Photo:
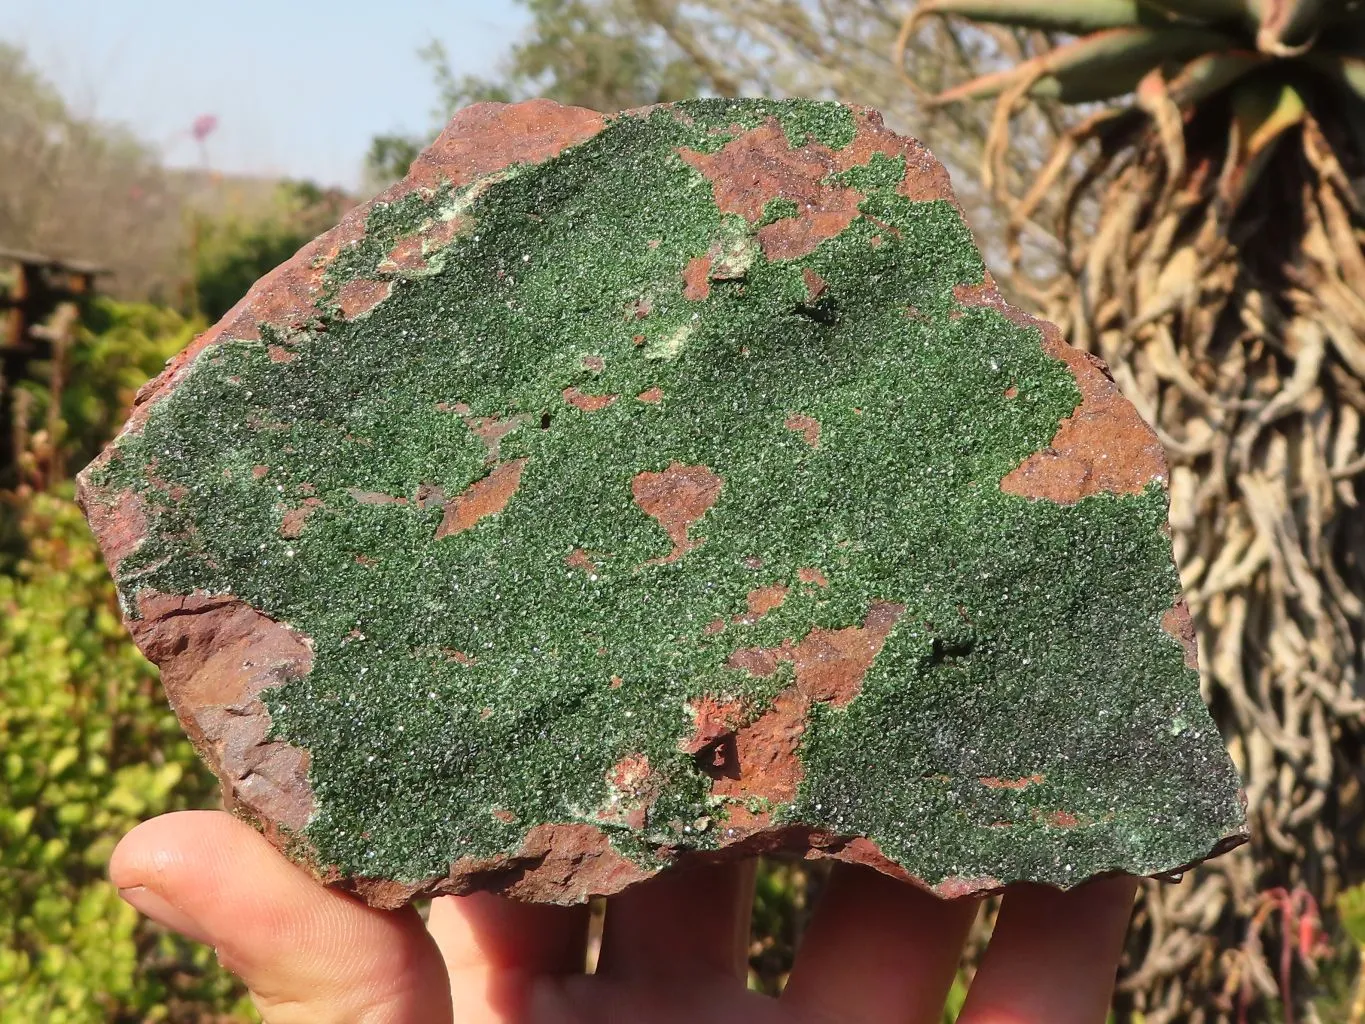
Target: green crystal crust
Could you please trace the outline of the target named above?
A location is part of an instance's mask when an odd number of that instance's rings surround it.
[[[955,287],[983,282],[984,264],[953,203],[898,194],[906,163],[879,154],[837,177],[863,196],[853,223],[797,259],[766,259],[754,239],[760,227],[800,215],[795,203],[775,199],[756,223],[720,210],[710,181],[678,151],[709,154],[775,116],[791,145],[849,146],[854,115],[836,104],[699,101],[611,119],[602,132],[548,160],[374,206],[363,238],[326,265],[318,320],[300,332],[263,324],[260,338],[213,343],[85,481],[90,488],[140,497],[147,536],[116,572],[130,615],[139,592],[231,594],[312,641],[312,671],[264,692],[274,736],[308,752],[315,811],[302,836],[317,861],[351,875],[415,882],[445,875],[455,860],[513,853],[536,823],[587,823],[602,828],[624,855],[652,869],[685,851],[723,846],[737,803],[771,821],[871,839],[885,855],[930,885],[957,878],[1073,884],[1103,870],[1158,873],[1197,861],[1243,827],[1237,780],[1178,643],[1161,625],[1178,594],[1161,487],[1061,504],[1002,492],[1000,480],[1049,443],[1082,397],[1067,366],[1043,353],[1039,331],[955,298]],[[790,659],[765,676],[726,664],[735,653],[863,624],[877,603],[903,606],[851,702],[810,705],[795,799],[775,806],[721,795],[686,742],[696,729],[688,704],[704,697],[742,701],[751,723],[794,681]],[[685,552],[636,498],[637,476],[703,466],[721,482],[713,501],[687,524]],[[512,464],[521,472],[505,506],[457,532],[442,529],[450,499]],[[642,820],[611,816],[613,767],[642,754],[649,762],[649,802]],[[684,268],[709,252],[733,254],[734,276],[711,279],[706,298],[685,297]],[[431,222],[453,225],[447,245],[404,270],[386,258]],[[345,318],[343,286],[357,280],[392,281],[391,295]],[[781,606],[744,618],[752,591],[786,586]],[[513,425],[492,451],[477,426]],[[789,420],[818,422],[815,444]],[[828,284],[814,294],[804,270]]]

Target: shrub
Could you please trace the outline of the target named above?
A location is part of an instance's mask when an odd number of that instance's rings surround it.
[[[333,226],[353,201],[343,194],[304,182],[285,182],[277,187],[273,208],[251,217],[227,216],[199,223],[195,230],[194,269],[195,307],[211,321],[221,318],[259,278],[284,261],[319,234]]]
[[[141,385],[161,370],[167,360],[187,345],[205,325],[199,320],[187,318],[173,310],[145,303],[121,302],[99,297],[86,310],[84,325],[69,357],[68,384],[60,399],[66,437],[62,440],[67,451],[67,465],[75,470],[90,460],[118,429]]]
[[[212,955],[142,923],[105,878],[105,865],[118,838],[141,819],[172,809],[213,804],[214,787],[159,693],[155,672],[128,641],[116,610],[112,585],[76,506],[65,495],[34,495],[19,519],[29,549],[13,576],[0,576],[0,851],[0,1020],[65,1024],[89,1021],[186,1019],[192,1004],[226,1007],[234,1001],[231,982],[212,964]]]
[[[213,805],[217,785],[196,757],[160,693],[155,670],[132,646],[121,623],[111,582],[65,480],[47,492],[0,493],[0,516],[8,521],[11,556],[0,567],[0,1024],[79,1024],[100,1021],[200,1021],[250,1013],[239,989],[216,964],[210,951],[185,942],[140,919],[105,878],[105,865],[119,837],[140,820],[173,809]],[[57,445],[66,466],[80,466],[113,433],[139,385],[191,338],[198,324],[158,307],[96,299],[68,359],[56,436],[43,442]],[[43,379],[25,382],[38,423],[46,423],[54,396]]]

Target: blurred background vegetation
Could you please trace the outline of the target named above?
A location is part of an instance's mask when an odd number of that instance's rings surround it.
[[[925,140],[946,165],[1005,291],[1063,324],[1072,342],[1105,355],[1124,391],[1160,429],[1172,461],[1173,534],[1204,650],[1204,691],[1248,784],[1254,844],[1172,885],[1145,887],[1120,978],[1114,1019],[1141,1023],[1365,1022],[1360,945],[1365,939],[1365,777],[1359,648],[1365,605],[1357,480],[1365,468],[1358,423],[1365,408],[1365,306],[1349,299],[1365,293],[1365,59],[1365,19],[1352,3],[1236,0],[927,0],[918,7],[969,16],[906,20],[915,5],[871,0],[516,0],[530,20],[491,78],[464,76],[436,42],[422,51],[439,97],[426,134],[376,134],[365,164],[368,190],[396,179],[454,109],[471,102],[543,96],[609,111],[698,95],[762,94],[840,98],[881,108],[893,126]],[[138,820],[173,808],[214,806],[217,794],[120,624],[111,586],[72,498],[71,475],[116,431],[138,387],[260,277],[361,199],[315,185],[167,169],[156,151],[118,127],[74,115],[17,49],[0,44],[0,247],[99,264],[98,290],[47,326],[54,348],[7,383],[14,422],[0,472],[0,1022],[249,1021],[251,1008],[209,955],[136,918],[103,878],[115,840]],[[759,881],[751,962],[755,987],[778,992],[824,875],[799,865],[766,865]],[[989,905],[971,942],[974,956],[989,934]],[[0,259],[0,296],[16,284]],[[994,112],[970,100],[1002,96]]]

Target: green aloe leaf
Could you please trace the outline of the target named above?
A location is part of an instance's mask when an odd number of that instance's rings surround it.
[[[1235,21],[1254,23],[1257,11],[1265,0],[1143,0],[1146,5],[1161,11],[1174,19],[1207,24]]]
[[[1237,166],[1225,184],[1225,196],[1234,206],[1249,194],[1267,165],[1276,145],[1287,131],[1301,123],[1306,115],[1306,106],[1299,92],[1288,84],[1266,81],[1252,81],[1239,86],[1233,93],[1233,120],[1238,140]]]
[[[1337,54],[1315,53],[1307,55],[1307,60],[1314,68],[1332,78],[1359,100],[1365,101],[1365,58]]]
[[[1205,53],[1186,64],[1167,84],[1167,91],[1173,101],[1179,106],[1195,104],[1227,87],[1253,69],[1265,63],[1269,58],[1265,55],[1244,51]]]
[[[1349,14],[1344,14],[1327,21],[1322,34],[1315,45],[1304,57],[1309,60],[1322,53],[1353,54],[1365,54],[1365,9],[1355,9]]]
[[[974,79],[934,97],[938,104],[997,96],[1028,78],[1037,77],[1029,92],[1031,96],[1056,98],[1066,102],[1088,102],[1109,99],[1132,91],[1146,73],[1168,61],[1183,61],[1211,51],[1227,50],[1232,42],[1224,35],[1203,29],[1130,27],[1101,31],[1065,44],[1013,68]]]
[[[1337,97],[1334,107],[1341,121],[1350,133],[1360,151],[1365,151],[1365,58],[1347,56],[1339,54],[1327,54],[1314,51],[1305,58],[1310,65],[1334,81],[1344,94]]]
[[[915,16],[921,18],[933,15],[956,15],[976,21],[1019,27],[1065,32],[1081,35],[1105,29],[1140,25],[1154,17],[1162,21],[1163,16],[1137,0],[1015,0],[929,0],[917,9]]]
[[[1233,96],[1233,112],[1243,140],[1243,152],[1248,157],[1253,157],[1260,153],[1285,131],[1301,122],[1305,115],[1306,107],[1299,92],[1290,85],[1271,82],[1255,82],[1238,89]]]
[[[1304,53],[1315,41],[1331,4],[1326,0],[1262,0],[1260,24],[1257,36],[1257,47],[1263,52],[1277,56],[1292,56]]]

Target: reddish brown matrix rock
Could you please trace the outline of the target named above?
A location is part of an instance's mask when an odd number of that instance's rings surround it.
[[[861,863],[954,898],[1024,879],[1068,887],[1100,872],[1168,875],[1244,839],[1238,779],[1199,696],[1195,644],[1166,539],[1166,468],[1159,443],[1096,360],[1067,346],[1054,328],[1006,305],[986,272],[939,163],[868,110],[827,103],[714,100],[604,115],[542,101],[462,110],[404,179],[276,269],[142,391],[124,432],[80,477],[80,497],[115,578],[132,636],[160,669],[172,706],[240,813],[323,879],[387,908],[427,894],[492,890],[525,900],[571,903],[618,892],[674,865],[770,854]]]

